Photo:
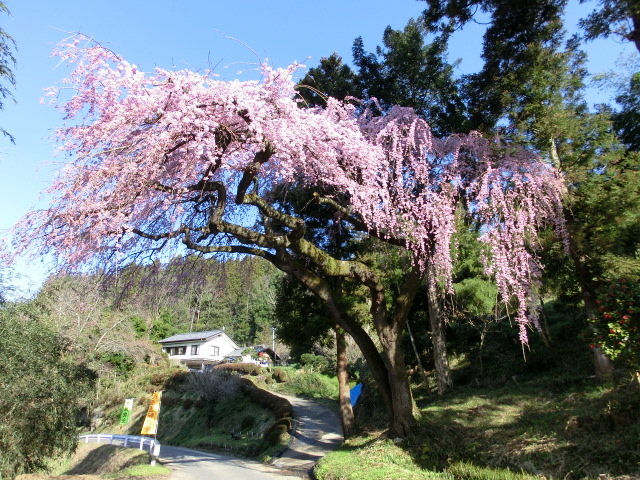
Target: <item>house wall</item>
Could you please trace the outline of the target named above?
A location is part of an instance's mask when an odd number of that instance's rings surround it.
[[[163,350],[169,354],[170,359],[196,361],[200,360],[213,361],[222,361],[227,354],[233,351],[236,347],[225,335],[218,335],[206,341],[192,341],[174,342],[163,345]],[[197,347],[198,352],[193,355],[192,350],[193,345]],[[176,348],[185,347],[183,349],[184,353],[177,353]]]

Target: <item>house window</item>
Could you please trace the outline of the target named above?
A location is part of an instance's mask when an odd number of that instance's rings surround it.
[[[186,352],[186,346],[178,346],[176,347],[172,347],[169,349],[167,349],[168,353],[171,355],[184,355]]]
[[[219,347],[217,346],[213,346],[213,356],[219,356]]]
[[[199,351],[199,345],[192,345],[191,348],[191,355],[198,355]]]

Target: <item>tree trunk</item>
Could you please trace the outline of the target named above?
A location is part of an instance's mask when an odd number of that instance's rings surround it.
[[[437,290],[437,286],[428,279],[427,292],[428,309],[430,322],[434,361],[437,383],[438,394],[442,395],[453,386],[446,348],[445,321],[442,311],[442,305]]]
[[[413,414],[413,403],[406,366],[404,359],[404,353],[401,347],[400,337],[400,333],[397,328],[389,329],[383,340],[384,351],[387,354],[389,382],[391,390],[393,414],[393,423],[391,423],[391,430],[395,436],[406,437],[410,436],[412,427],[415,422]]]
[[[415,340],[408,321],[407,322],[406,327],[408,335],[409,335],[413,350],[416,357],[421,380],[428,388],[427,381],[427,376],[423,365],[416,345]]]
[[[337,362],[336,371],[339,387],[339,401],[343,434],[346,439],[355,433],[355,419],[351,403],[350,392],[347,368],[347,346],[344,332],[338,325],[334,328],[336,336],[336,344]]]
[[[395,419],[392,394],[390,385],[391,381],[386,363],[383,360],[376,346],[368,334],[357,321],[349,317],[340,306],[334,291],[326,281],[303,266],[293,261],[281,261],[276,257],[269,257],[268,260],[285,273],[290,274],[321,299],[334,321],[349,334],[357,345],[364,357],[389,415],[390,425],[395,425]]]
[[[573,244],[571,249],[576,276],[581,292],[585,307],[585,313],[588,318],[596,312],[597,307],[595,295],[596,285],[593,279],[593,275],[589,268],[585,259],[578,253],[578,250]],[[611,380],[614,375],[614,370],[612,362],[599,347],[590,349],[594,365],[595,374],[598,379],[605,381]]]

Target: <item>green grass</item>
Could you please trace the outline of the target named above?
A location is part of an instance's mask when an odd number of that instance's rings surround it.
[[[458,480],[581,479],[617,478],[628,480],[640,477],[640,415],[640,390],[623,386],[618,388],[604,387],[592,380],[562,382],[552,377],[545,378],[537,377],[528,382],[507,384],[499,388],[460,388],[442,397],[421,396],[421,391],[414,392],[422,414],[413,434],[398,446],[381,430],[371,430],[349,440],[339,449],[321,460],[316,469],[317,480],[365,480],[402,478]]]
[[[188,398],[187,394],[180,396],[175,393],[171,393],[177,400],[168,402],[172,405],[162,409],[159,425],[158,439],[163,443],[197,449],[248,457],[259,457],[272,449],[264,445],[263,434],[276,420],[272,412],[256,404],[241,394],[224,398],[214,405],[193,404],[190,408],[184,408],[184,398]],[[251,417],[251,421],[247,421],[247,417]]]
[[[131,467],[119,472],[105,475],[104,478],[111,479],[124,479],[132,477],[149,477],[166,476],[170,475],[172,471],[170,468],[160,465],[136,465],[138,466]]]
[[[339,387],[337,377],[316,372],[310,373],[294,367],[277,367],[286,371],[288,376],[288,381],[284,383],[278,383],[272,382],[268,384],[264,382],[260,382],[260,376],[255,383],[261,388],[271,391],[275,393],[279,392],[287,394],[309,398],[321,402],[334,402],[338,400],[339,394]]]

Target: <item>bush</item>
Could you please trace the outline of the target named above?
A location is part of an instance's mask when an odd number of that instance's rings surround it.
[[[236,395],[240,390],[239,378],[227,370],[213,370],[212,372],[190,373],[187,377],[184,386],[185,391],[194,393],[208,402],[217,402],[222,398]]]
[[[168,377],[165,382],[165,389],[170,390],[180,391],[184,391],[183,386],[187,379],[189,372],[182,370],[175,369],[169,373]]]
[[[275,368],[273,374],[272,373],[273,380],[274,378],[277,383],[285,383],[289,380],[287,372],[284,369],[280,368]]]
[[[220,371],[220,370],[240,373],[240,374],[256,376],[262,372],[262,368],[258,365],[251,363],[229,363],[227,364],[221,364],[214,367],[213,371]]]
[[[69,345],[65,339],[49,328],[38,318],[38,312],[26,305],[0,308],[0,478],[10,479],[19,474],[47,468],[50,458],[64,456],[74,451],[78,441],[76,428],[77,414],[80,409],[83,396],[90,393],[94,377],[92,372],[72,362],[69,357]]]
[[[324,377],[317,373],[300,373],[295,375],[289,383],[300,395],[311,397],[331,397],[335,389],[330,385]]]
[[[265,440],[269,445],[274,446],[279,444],[283,444],[287,441],[288,437],[287,427],[284,425],[277,425],[274,429],[270,429],[265,436]]]
[[[316,371],[321,373],[327,370],[329,363],[326,357],[319,355],[315,355],[310,353],[306,353],[301,355],[300,360],[301,365],[307,370],[312,371],[310,372]]]
[[[240,426],[241,430],[245,430],[251,427],[255,424],[255,417],[252,415],[246,415],[242,420]]]
[[[170,408],[179,404],[182,402],[181,397],[175,395],[165,394],[162,398],[162,407],[166,408]]]
[[[598,309],[595,315],[588,320],[592,328],[586,335],[592,348],[600,347],[607,356],[623,365],[634,373],[640,372],[640,282],[623,278],[611,282],[608,287],[602,291],[597,300]]]

